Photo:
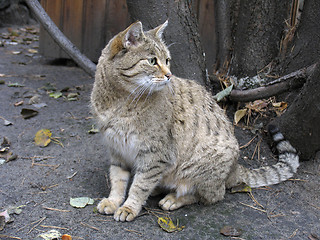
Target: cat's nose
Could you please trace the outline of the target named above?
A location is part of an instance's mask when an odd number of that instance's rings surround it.
[[[166,76],[169,81],[172,76],[171,72],[169,72],[164,75]]]

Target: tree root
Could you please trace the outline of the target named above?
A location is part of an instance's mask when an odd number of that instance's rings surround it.
[[[287,91],[291,89],[295,89],[301,87],[305,82],[307,77],[311,75],[316,67],[317,63],[312,65],[301,69],[279,78],[269,83],[265,86],[247,90],[238,90],[236,89],[232,90],[229,96],[232,101],[241,102],[246,102],[253,101],[258,99],[267,98]]]

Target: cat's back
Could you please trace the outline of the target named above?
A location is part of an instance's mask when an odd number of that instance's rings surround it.
[[[206,152],[206,149],[211,149],[215,148],[219,151],[223,151],[227,148],[236,153],[238,152],[238,144],[233,132],[233,127],[226,115],[223,109],[221,109],[208,91],[204,87],[192,80],[175,77],[172,80],[172,86],[174,93],[173,103],[174,113],[174,132],[178,147],[181,153],[188,153],[193,154],[195,151]],[[191,156],[184,156],[188,158]]]

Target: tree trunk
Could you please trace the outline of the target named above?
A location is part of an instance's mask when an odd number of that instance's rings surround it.
[[[308,1],[304,1],[303,12],[302,11],[301,21],[299,24],[294,40],[288,50],[288,53],[285,59],[281,65],[283,69],[283,73],[286,74],[301,68],[306,67],[318,62],[320,54],[320,29],[319,25],[320,19],[320,0],[310,0]]]
[[[278,56],[280,43],[283,31],[285,27],[285,20],[288,19],[291,0],[280,1],[266,0],[244,0],[240,2],[238,13],[233,13],[233,16],[238,15],[234,32],[234,47],[231,65],[231,74],[238,77],[253,76],[257,74],[257,72],[267,65]]]
[[[302,159],[309,159],[314,156],[317,151],[320,151],[320,126],[319,122],[320,118],[320,63],[319,59],[320,53],[320,28],[319,24],[320,18],[320,2],[317,0],[310,0],[305,2],[302,15],[301,22],[297,30],[296,37],[293,43],[285,62],[285,72],[289,72],[295,69],[307,66],[314,63],[318,63],[313,74],[308,80],[299,94],[289,108],[280,118],[276,120],[279,124],[287,139],[300,151]]]
[[[313,74],[304,86],[302,90],[298,96],[288,109],[280,118],[276,119],[276,123],[279,125],[281,130],[294,147],[298,149],[300,153],[300,159],[307,160],[313,157],[317,151],[320,151],[320,126],[319,122],[320,118],[320,80],[319,82],[320,74],[320,64],[318,63],[315,70]]]
[[[172,55],[171,67],[172,73],[182,78],[194,79],[203,85],[206,81],[205,62],[198,32],[197,20],[195,14],[192,10],[192,0],[176,1],[155,1],[157,0],[144,1],[140,0],[136,1],[127,1],[128,9],[133,21],[140,20],[146,30],[154,28],[169,19],[169,24],[164,34],[164,37]]]

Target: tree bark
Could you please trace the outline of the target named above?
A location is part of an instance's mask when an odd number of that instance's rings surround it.
[[[304,1],[304,5],[300,23],[299,24],[295,37],[289,49],[288,48],[288,53],[284,61],[281,65],[284,74],[291,72],[304,67],[309,66],[317,62],[318,62],[320,54],[320,29],[319,25],[320,19],[320,0],[307,0],[309,1]]]
[[[154,28],[169,19],[169,24],[164,34],[164,37],[171,53],[172,58],[171,65],[171,69],[174,74],[180,77],[196,80],[203,85],[206,81],[205,59],[204,57],[198,32],[197,20],[195,14],[192,10],[193,5],[192,0],[176,1],[159,1],[153,0],[147,1],[137,0],[139,1],[127,0],[128,9],[133,21],[140,20],[146,30]]]
[[[282,132],[283,131],[287,139],[298,149],[301,154],[301,158],[306,160],[312,158],[318,150],[320,152],[320,126],[319,122],[320,118],[320,63],[319,59],[320,53],[320,25],[318,24],[320,20],[320,2],[317,0],[310,0],[305,2],[301,19],[296,35],[291,48],[283,66],[285,69],[285,73],[295,69],[304,67],[312,64],[317,63],[316,69],[312,75],[308,80],[298,95],[285,113],[279,118],[275,120],[279,125]]]
[[[235,43],[234,41],[233,59],[231,63],[231,74],[238,77],[253,76],[260,70],[278,56],[280,43],[285,24],[285,20],[288,19],[291,0],[280,1],[266,0],[244,0],[240,2],[238,17],[236,24],[234,35]],[[232,16],[236,16],[234,12]]]
[[[301,159],[306,160],[310,159],[315,155],[317,151],[320,151],[320,126],[319,122],[320,118],[320,96],[319,92],[320,88],[320,64],[318,63],[314,72],[308,80],[304,86],[302,90],[298,96],[285,113],[279,118],[274,121],[279,125],[281,130],[289,141],[299,150]]]

